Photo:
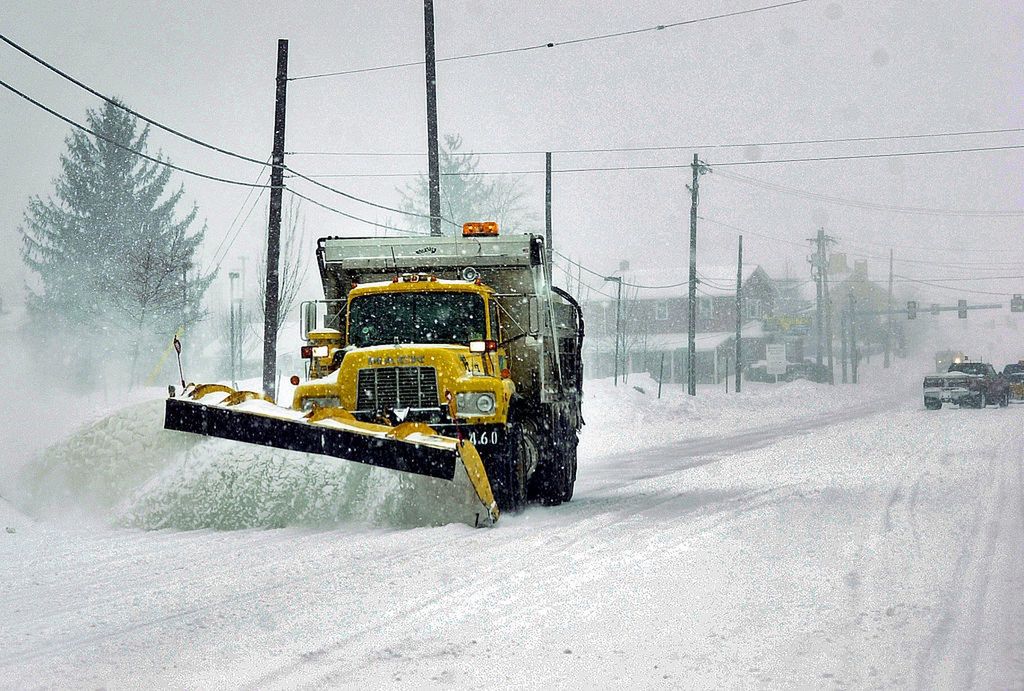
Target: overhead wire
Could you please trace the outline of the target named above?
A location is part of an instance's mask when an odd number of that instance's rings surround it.
[[[45,105],[0,79],[0,85],[44,111],[72,126],[112,145],[144,159],[165,167],[193,176],[218,182],[246,187],[269,188],[269,185],[260,185],[199,172],[173,164],[160,158],[154,157],[134,149],[76,122]]]
[[[558,41],[552,41],[505,49],[499,49],[468,54],[437,58],[436,63],[451,62],[552,48],[621,37],[663,30],[771,10],[804,3],[809,0],[788,0],[790,1],[714,15],[667,23],[653,26]],[[360,68],[319,73],[290,77],[288,81],[296,81],[358,74],[424,65],[426,61],[418,60]]]
[[[228,227],[228,229],[218,245],[212,254],[213,260],[211,263],[215,270],[219,268],[224,259],[237,238],[240,232],[263,196],[265,189],[260,189],[259,193],[242,222],[235,231],[236,222],[237,223],[242,213],[256,189],[257,188],[250,188],[246,196]],[[260,171],[256,179],[257,183],[265,173],[265,169]],[[217,259],[223,247],[224,251],[223,255],[218,261]],[[230,243],[226,241],[231,237]],[[231,235],[234,230],[234,236]],[[267,162],[269,165],[269,157]]]
[[[425,219],[430,219],[432,215],[416,212],[408,211],[371,201],[346,192],[338,189],[314,179],[314,177],[303,174],[288,166],[284,166],[284,169],[290,172],[293,176],[311,183],[321,188],[354,201],[368,205],[373,207],[407,216]],[[439,218],[443,221],[454,227],[461,228],[461,225],[441,215]]]
[[[21,53],[84,90],[110,104],[153,126],[198,145],[228,156],[251,163],[262,165],[264,162],[258,159],[231,151],[204,141],[161,123],[134,110],[113,98],[107,96],[60,69],[16,43],[7,36],[0,34],[0,39]]]
[[[367,219],[348,213],[324,203],[302,194],[290,188],[285,188],[286,191],[297,197],[325,210],[332,212],[343,217],[370,225],[380,229],[389,230],[413,236],[426,236],[426,234],[414,230],[399,228]]]
[[[828,138],[750,142],[706,144],[633,146],[574,148],[554,148],[550,150],[487,150],[470,152],[475,156],[502,156],[560,154],[619,153],[670,151],[785,146],[838,143],[852,143],[969,136],[1024,132],[1024,128],[994,128],[996,129],[964,130],[894,135]],[[303,151],[288,151],[287,155],[310,156],[378,157],[419,157],[426,156],[426,152],[381,152]]]
[[[268,162],[229,150],[202,140],[164,124],[131,108],[117,100],[109,97],[28,50],[1,33],[0,40],[70,82],[107,103],[155,127],[200,146],[237,159],[260,165],[262,171]],[[404,215],[426,218],[430,216],[388,207],[320,183],[288,167],[283,167],[295,176],[309,181],[337,194],[358,202]],[[69,123],[80,128],[86,129],[8,85],[3,85],[39,107]],[[234,181],[199,173],[175,166],[169,166],[181,171],[209,179],[236,184],[244,184]],[[105,138],[87,129],[92,134],[119,146],[117,142]],[[150,160],[158,161],[139,152],[128,150]],[[450,223],[454,223],[447,219],[442,219]]]
[[[965,210],[898,206],[845,198],[793,188],[735,173],[719,171],[718,175],[747,185],[791,195],[851,207],[884,211],[894,213],[940,216],[973,217],[1024,217],[1024,210]]]
[[[715,168],[738,166],[811,162],[827,162],[921,156],[1021,150],[1024,144],[927,150],[805,157],[717,162],[708,161],[703,163],[711,168],[713,173]],[[551,169],[552,174],[603,172],[675,170],[692,168],[692,163],[682,163],[650,164],[633,164],[598,166],[582,166]],[[303,176],[312,182],[318,178],[380,178],[415,177],[423,173],[346,173]],[[530,175],[546,174],[546,169],[538,168],[524,168],[504,170],[474,171],[473,175],[481,176]],[[1024,211],[995,212],[1002,215],[1024,215]],[[450,173],[447,175],[462,175],[459,173]]]

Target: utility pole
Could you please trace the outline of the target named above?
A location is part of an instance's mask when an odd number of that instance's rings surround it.
[[[816,365],[819,369],[823,364],[823,354],[824,344],[823,331],[824,323],[823,308],[822,261],[820,231],[817,239],[810,242],[817,242],[816,250],[810,261],[812,266],[812,276],[815,281],[816,291],[816,314],[815,319],[816,353],[815,357]]]
[[[278,39],[275,116],[273,144],[269,219],[267,241],[263,373],[263,391],[272,399],[276,398],[276,351],[278,328],[279,296],[279,262],[284,163],[286,98],[288,56],[288,39]]]
[[[826,336],[826,350],[830,385],[834,385],[835,381],[834,372],[833,324],[833,307],[831,302],[828,271],[829,259],[827,251],[827,244],[831,239],[824,236],[824,232],[822,228],[821,233],[825,243],[825,251],[823,255],[824,262],[823,267],[823,294],[825,302]]]
[[[619,374],[620,344],[621,336],[621,309],[622,287],[622,277],[611,276],[605,277],[605,281],[612,281],[617,283],[616,314],[615,341],[614,380],[614,385],[617,386]]]
[[[441,213],[437,113],[434,29],[433,0],[424,0],[425,65],[428,155],[429,195],[431,236],[441,236]]]
[[[846,384],[848,380],[847,362],[848,356],[847,345],[848,323],[848,311],[845,307],[841,312],[841,355],[842,383]]]
[[[698,154],[694,152],[692,166],[692,183],[689,187],[691,194],[690,237],[690,245],[688,326],[687,391],[689,395],[696,396],[696,355],[695,351],[696,307],[697,303],[696,292],[697,278],[696,273],[697,219],[697,213],[699,194],[699,175],[706,172],[710,169],[699,161]]]
[[[855,298],[852,292],[849,295],[849,319],[850,341],[851,372],[853,385],[858,383],[858,375],[859,355],[856,337],[856,315]]]
[[[545,217],[545,237],[547,277],[549,285],[553,285],[553,272],[552,268],[553,256],[552,231],[552,157],[551,152],[546,152],[545,156],[546,162]]]
[[[893,250],[890,248],[889,265],[888,296],[888,307],[887,324],[884,343],[884,368],[890,368],[892,328],[893,322],[892,318],[893,304]]]
[[[738,254],[735,307],[736,309],[736,333],[735,372],[735,392],[740,394],[741,390],[742,362],[742,293],[743,239],[741,234],[738,240]]]
[[[829,292],[828,279],[828,259],[827,245],[835,240],[826,235],[823,228],[818,231],[816,238],[809,240],[816,244],[816,251],[811,261],[812,265],[812,273],[816,281],[816,318],[817,324],[816,333],[817,341],[816,364],[820,367],[823,363],[822,350],[827,354],[827,364],[830,385],[835,383],[834,375],[832,309]]]

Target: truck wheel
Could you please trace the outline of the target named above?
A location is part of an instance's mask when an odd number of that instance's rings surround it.
[[[999,400],[999,407],[1007,407],[1009,404],[1009,393],[1004,393]]]
[[[568,473],[562,496],[562,502],[570,502],[574,493],[574,487],[577,471],[577,462],[578,436],[575,430],[570,430],[570,437],[567,444],[566,461],[566,466]]]
[[[575,475],[576,445],[577,441],[576,434],[564,421],[557,421],[550,432],[549,439],[537,470],[530,482],[530,497],[547,506],[555,506],[571,499]]]
[[[493,495],[500,511],[504,513],[517,513],[524,508],[526,497],[526,466],[530,448],[523,425],[518,422],[511,422],[508,426],[505,441],[496,456],[496,462],[491,464],[488,473]]]

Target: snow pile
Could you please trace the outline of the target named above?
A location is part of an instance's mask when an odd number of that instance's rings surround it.
[[[324,456],[285,451],[163,430],[163,400],[157,400],[124,409],[102,419],[39,455],[22,471],[19,502],[32,514],[56,518],[92,517],[117,525],[147,529],[234,529],[294,526],[331,526],[343,522],[365,522],[372,525],[401,527],[443,524],[454,521],[450,482],[392,472]]]
[[[447,523],[445,497],[422,488],[438,481],[394,472],[324,456],[285,451],[214,439],[205,440],[172,462],[126,500],[118,510],[119,523],[147,529],[173,528],[184,529],[238,529],[255,527],[326,526],[352,521],[401,527]]]

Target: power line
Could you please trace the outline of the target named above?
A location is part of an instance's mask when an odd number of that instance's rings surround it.
[[[28,57],[89,93],[147,123],[167,132],[213,151],[255,164],[264,165],[264,162],[254,158],[233,152],[203,141],[154,120],[103,94],[27,50],[4,35],[0,33],[1,40]]]
[[[702,215],[698,215],[699,219],[736,231],[743,234],[750,235],[803,248],[807,247],[807,241],[801,242],[785,239],[770,235],[749,230]]]
[[[476,156],[504,156],[556,154],[623,153],[740,148],[805,145],[815,144],[870,142],[952,137],[1024,132],[1024,128],[1001,128],[997,129],[969,130],[894,135],[787,140],[731,143],[676,145],[662,145],[577,148],[568,148],[544,150],[494,150],[474,151],[469,153]],[[287,155],[312,156],[366,157],[424,157],[426,152],[381,152],[301,151],[289,151]]]
[[[416,212],[407,211],[374,202],[361,198],[328,185],[317,180],[312,176],[308,176],[297,171],[285,165],[285,170],[288,170],[293,176],[307,181],[317,186],[349,199],[355,201],[377,208],[399,214],[418,218],[429,219],[432,217],[428,214],[423,214]],[[442,216],[442,220],[455,227],[462,227],[458,223]]]
[[[688,281],[671,284],[657,285],[648,285],[637,283],[628,282],[623,279],[622,285],[628,287],[639,289],[652,290],[671,289],[687,285]],[[590,274],[603,279],[606,278],[606,274],[600,273],[578,262],[555,250],[554,253],[564,260]],[[721,289],[720,287],[709,283],[713,287]]]
[[[1017,150],[1024,149],[1024,144],[1012,145],[933,150],[809,157],[799,157],[784,159],[769,159],[753,161],[730,161],[708,164],[712,169],[716,168],[736,166],[812,162],[822,162],[934,155],[940,155]],[[692,164],[687,163],[678,164],[642,164],[562,168],[551,170],[554,174],[571,173],[667,170],[689,169]],[[423,173],[388,173],[378,174],[352,173],[350,174],[331,174],[307,176],[302,177],[315,182],[316,178],[366,177],[370,178],[415,177]],[[475,171],[471,175],[485,176],[502,175],[537,175],[546,173],[546,169],[517,169],[513,170]],[[1010,211],[1012,212],[977,212],[987,214],[1024,215],[1024,212]],[[458,173],[450,173],[446,175],[462,175]]]
[[[233,152],[203,141],[156,121],[105,95],[32,53],[0,33],[0,39],[23,54],[93,95],[141,120],[169,133],[206,148],[244,161],[261,165],[261,174],[268,162]],[[285,167],[295,176],[307,180],[338,194],[359,202],[397,213],[428,218],[430,216],[399,210],[366,200],[317,182],[290,168]],[[237,184],[246,184],[197,173],[166,164],[179,170],[210,179]],[[73,125],[82,127],[15,90],[18,94]],[[146,156],[128,148],[139,156]],[[11,86],[4,84],[7,88],[14,90]],[[101,136],[87,129],[95,136]],[[148,159],[160,162],[156,159]]]
[[[770,10],[803,3],[809,0],[791,0],[785,2],[743,10],[646,27],[560,41],[547,42],[512,48],[496,50],[439,58],[435,62],[451,62],[507,54],[518,53],[627,36],[679,27]],[[290,77],[288,81],[295,81],[365,73],[424,65],[424,61],[420,60],[361,68]]]
[[[256,188],[250,188],[246,196],[228,227],[228,229],[215,250],[212,255],[214,260],[212,263],[218,268],[237,238],[240,231],[245,224],[262,197],[265,190],[261,189],[256,199],[232,238],[230,242],[224,250],[224,256],[219,260],[216,259],[222,249],[230,236],[245,207],[254,193]],[[256,179],[256,183],[261,179],[265,169],[260,171]]]
[[[1024,275],[996,276],[968,277],[957,277],[953,278],[939,277],[930,277],[927,279],[917,279],[894,274],[894,276],[902,281],[909,282],[918,282],[922,280],[945,283],[982,281],[995,280],[1020,280],[1024,279]]]
[[[908,282],[932,287],[949,291],[953,291],[962,294],[967,294],[990,295],[1004,297],[1014,294],[1012,293],[1005,293],[990,291],[986,291],[974,289],[967,289],[948,286],[924,280],[914,279],[906,279],[904,276],[904,281]]]
[[[287,192],[316,206],[344,217],[382,229],[395,231],[403,234],[426,237],[425,234],[415,231],[395,227],[373,221],[347,213],[336,208],[318,201],[302,194],[290,188],[284,188]]]
[[[259,204],[266,191],[261,189],[245,216],[235,229],[230,241],[224,248],[218,260],[217,256],[221,249],[214,252],[212,265],[215,269],[219,268],[227,256],[253,212]],[[225,235],[225,240],[231,232],[231,226],[229,226],[228,234]],[[242,207],[239,208],[239,214],[246,203],[244,201]],[[234,226],[234,220],[231,225]]]
[[[1024,149],[1024,144],[982,147],[971,147],[956,149],[951,149],[865,154],[838,155],[834,156],[806,157],[750,161],[738,161],[719,163],[708,163],[713,167],[791,163],[806,162],[840,161],[847,160],[902,157],[980,152],[987,152]],[[689,164],[675,167],[689,167]]]
[[[944,209],[921,207],[907,207],[854,200],[788,187],[774,183],[733,173],[720,172],[719,175],[723,177],[756,187],[800,197],[833,203],[839,205],[898,213],[939,216],[998,217],[1017,217],[1024,216],[1024,210],[966,210]]]
[[[133,149],[72,120],[34,99],[10,85],[0,79],[0,85],[46,112],[70,125],[95,137],[146,160],[174,170],[201,178],[239,186],[269,189],[269,186],[249,183],[202,173],[176,165]]]

